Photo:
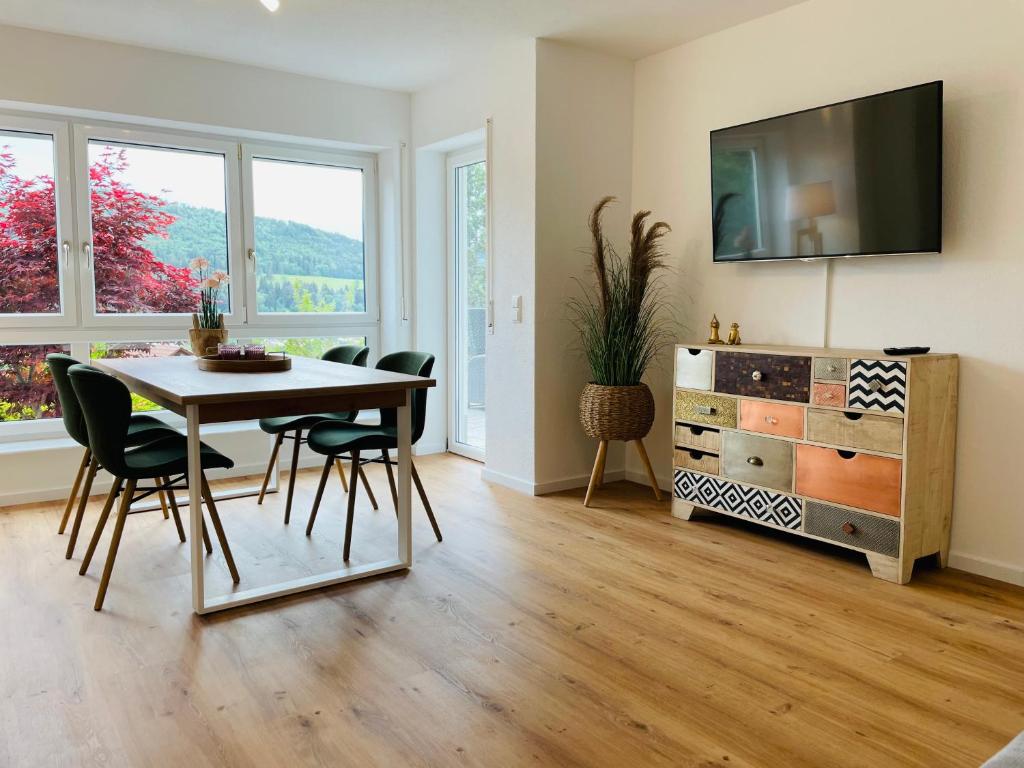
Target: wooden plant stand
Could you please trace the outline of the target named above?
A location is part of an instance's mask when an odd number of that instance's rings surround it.
[[[603,486],[606,455],[610,440],[600,440],[584,502],[584,507],[589,507],[595,490]],[[634,444],[643,464],[656,499],[659,503],[663,498],[642,439],[627,441]]]

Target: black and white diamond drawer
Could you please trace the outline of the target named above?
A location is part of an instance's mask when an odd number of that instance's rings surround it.
[[[676,468],[674,476],[674,493],[676,497],[698,506],[732,513],[791,530],[800,530],[802,501],[786,495]]]

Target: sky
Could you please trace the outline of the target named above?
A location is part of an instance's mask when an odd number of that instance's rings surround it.
[[[256,216],[289,220],[338,233],[362,242],[362,172],[357,169],[331,167],[256,158],[253,163],[253,205]],[[107,146],[125,147],[129,164],[120,178],[139,191],[159,196],[166,200],[223,211],[225,207],[224,158],[217,154],[90,142],[89,161],[100,157]],[[53,174],[53,146],[51,138],[35,134],[0,132],[0,147],[8,144],[16,158],[15,170],[22,178]]]

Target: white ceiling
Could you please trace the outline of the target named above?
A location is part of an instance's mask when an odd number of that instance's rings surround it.
[[[254,0],[1,0],[0,23],[199,55],[280,70],[412,92],[468,67],[492,45],[516,38],[548,37],[636,59],[797,3],[802,0],[281,0],[281,9],[272,15]]]

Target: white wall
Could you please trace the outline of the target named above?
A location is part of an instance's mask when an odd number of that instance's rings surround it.
[[[437,351],[445,348],[446,297],[444,292],[446,263],[442,223],[444,192],[443,153],[462,137],[480,134],[489,116],[493,121],[490,175],[493,217],[491,225],[496,313],[494,334],[487,337],[486,366],[487,416],[487,477],[523,489],[531,488],[534,475],[534,340],[535,125],[536,55],[534,40],[494,47],[487,58],[460,77],[413,96],[412,120],[413,145],[416,150],[417,228],[415,345],[438,355],[438,376],[445,376],[447,359]],[[446,412],[443,386],[428,399],[428,430],[424,444],[438,439],[437,425]],[[523,295],[524,315],[521,325],[510,322],[511,296]]]
[[[814,0],[646,59],[636,65],[633,206],[648,207],[675,227],[668,244],[674,256],[676,307],[691,329],[690,338],[701,339],[713,311],[725,323],[740,321],[745,342],[822,345],[825,325],[824,263],[712,265],[709,240],[708,131],[723,126],[936,79],[945,81],[944,254],[932,256],[896,256],[834,262],[831,345],[876,348],[891,344],[925,344],[961,355],[960,415],[951,565],[1024,584],[1024,473],[1020,472],[1024,411],[1021,406],[1024,365],[1024,328],[1020,309],[1024,286],[1024,231],[1020,224],[1024,185],[1024,45],[1024,3],[1014,0],[968,3],[957,0]],[[650,453],[666,486],[670,471],[669,433],[670,375],[666,371],[653,378],[659,415]]]
[[[0,25],[0,47],[5,62],[20,62],[0,79],[0,101],[7,107],[51,109],[130,118],[191,128],[227,129],[233,133],[258,134],[281,140],[315,140],[378,154],[381,269],[381,345],[386,352],[411,344],[411,325],[400,321],[401,220],[403,183],[409,184],[401,169],[401,143],[410,141],[410,95],[207,59]],[[12,452],[12,446],[0,446],[0,505],[29,499],[58,498],[69,486],[80,457],[80,450],[45,440],[26,453]],[[225,450],[242,470],[261,472],[269,450],[258,434],[234,432],[215,436],[212,442]],[[411,251],[410,237],[406,236],[406,251]],[[406,188],[404,209],[410,209]]]
[[[537,41],[536,312],[536,406],[536,461],[535,492],[548,492],[587,484],[597,445],[583,434],[579,421],[578,401],[581,389],[590,378],[589,369],[580,352],[567,307],[568,299],[581,293],[578,280],[591,282],[588,219],[595,202],[608,194],[620,200],[606,211],[604,228],[622,253],[629,224],[632,151],[633,62],[550,41]],[[623,444],[611,444],[605,472],[608,480],[621,478],[624,468]]]

